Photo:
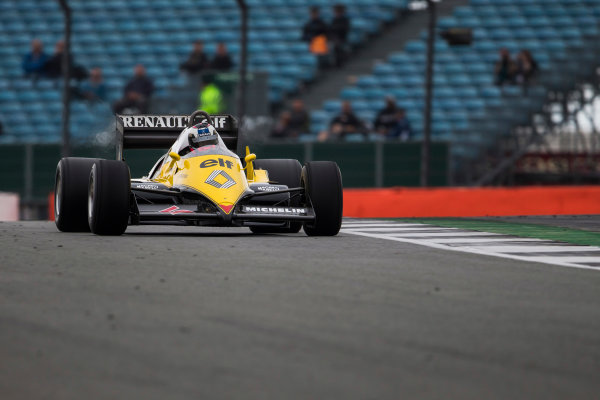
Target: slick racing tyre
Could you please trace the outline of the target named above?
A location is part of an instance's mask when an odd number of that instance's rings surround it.
[[[302,168],[300,163],[294,159],[263,159],[254,161],[254,168],[267,170],[270,181],[280,184],[288,186],[288,188],[294,188],[301,187],[301,176]],[[250,228],[253,233],[295,233],[299,232],[302,226],[302,222],[290,222],[288,227],[283,227],[255,226]],[[296,207],[300,205],[300,196],[296,196],[290,200],[290,206]]]
[[[58,229],[63,232],[90,232],[87,215],[87,202],[89,177],[92,166],[98,159],[88,158],[80,158],[70,157],[68,158],[62,158],[58,163],[55,177],[54,198],[54,205],[55,223]]]
[[[110,160],[98,160],[94,164],[89,175],[88,202],[88,217],[89,227],[92,232],[99,235],[119,235],[123,234],[127,227],[129,216],[130,188],[130,172],[128,167],[125,162]]]
[[[305,195],[306,205],[313,207],[315,214],[315,221],[310,223],[306,222],[304,228],[305,233],[310,236],[332,236],[337,234],[341,227],[342,217],[343,201],[342,182],[341,173],[336,163],[328,161],[316,161],[306,163],[302,170],[302,175],[301,179],[302,185],[305,189]]]

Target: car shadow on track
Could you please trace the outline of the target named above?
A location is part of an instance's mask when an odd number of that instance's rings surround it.
[[[300,234],[257,234],[249,232],[248,233],[232,232],[162,232],[126,232],[123,236],[141,236],[164,237],[254,237],[258,238],[263,237],[272,237],[276,236],[293,238],[296,237],[307,237],[306,235]]]

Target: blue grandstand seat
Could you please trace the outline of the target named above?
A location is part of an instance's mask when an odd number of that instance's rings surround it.
[[[365,93],[360,89],[356,87],[347,87],[342,90],[341,94],[341,98],[345,100],[353,100],[360,99],[364,97],[365,97]]]
[[[338,100],[327,100],[324,104],[324,110],[329,113],[339,113],[341,109],[341,102]]]
[[[359,77],[356,83],[358,87],[364,88],[371,87],[378,87],[379,83],[377,79],[373,76],[369,75],[365,75],[360,77]]]

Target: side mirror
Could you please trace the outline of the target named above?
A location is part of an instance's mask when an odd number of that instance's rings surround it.
[[[253,161],[256,160],[256,156],[254,153],[250,153],[250,150],[248,146],[246,146],[246,155],[244,159],[246,164],[245,171],[246,169],[246,176],[248,181],[252,181],[255,179],[254,176],[254,170]]]
[[[181,156],[175,152],[170,152],[169,155],[173,160],[178,161],[181,159]]]
[[[256,161],[256,155],[252,153],[253,154],[250,154],[246,155],[244,159],[246,164],[253,162],[255,159]]]

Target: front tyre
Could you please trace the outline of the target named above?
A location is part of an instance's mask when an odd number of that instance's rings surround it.
[[[125,162],[109,160],[98,160],[94,164],[89,175],[88,202],[88,217],[89,227],[92,232],[99,235],[119,235],[123,234],[127,227],[129,217],[130,201],[130,174],[129,169]]]
[[[54,198],[54,207],[55,223],[58,229],[63,232],[90,232],[87,215],[87,202],[89,178],[90,172],[93,165],[97,160],[93,158],[83,158],[70,157],[62,158],[58,163],[55,177]]]
[[[305,198],[307,206],[312,206],[315,213],[315,222],[304,223],[304,230],[307,235],[312,236],[332,236],[337,235],[341,227],[342,220],[343,200],[342,181],[340,169],[335,162],[325,161],[306,162],[302,170],[301,183],[305,190]]]

